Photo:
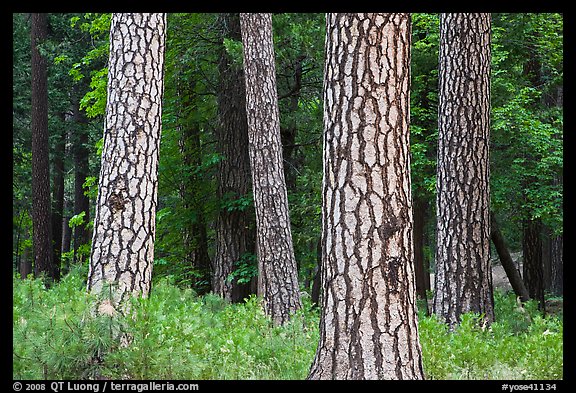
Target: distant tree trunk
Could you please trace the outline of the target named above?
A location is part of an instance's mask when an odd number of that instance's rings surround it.
[[[50,175],[49,162],[48,107],[47,74],[47,62],[40,52],[38,48],[47,39],[48,22],[46,13],[31,13],[31,46],[32,58],[31,63],[32,85],[32,105],[31,118],[32,140],[32,208],[34,261],[34,275],[38,277],[43,274],[49,282],[55,278],[51,229]]]
[[[283,151],[284,165],[284,171],[286,179],[286,186],[288,192],[295,190],[296,183],[297,163],[293,155],[295,150],[296,138],[298,127],[296,119],[292,117],[286,126],[280,128]],[[289,87],[290,89],[286,98],[289,98],[288,112],[294,116],[297,111],[302,85],[303,62],[306,57],[302,55],[296,58],[293,65],[293,85]]]
[[[62,241],[61,256],[70,251],[72,236],[72,230],[69,225],[69,221],[71,217],[69,213],[72,209],[72,201],[65,197],[64,200],[64,215],[62,221],[60,225],[62,229]],[[62,268],[62,275],[70,270],[70,258],[65,259],[66,264]]]
[[[424,249],[424,229],[428,207],[427,202],[421,198],[414,198],[413,212],[414,228],[413,232],[414,250],[414,262],[416,286],[416,293],[418,298],[423,300],[426,307],[426,314],[429,314],[426,290],[429,288],[430,282],[430,277],[428,269],[428,265],[425,260]]]
[[[88,121],[84,113],[80,108],[80,92],[75,88],[75,101],[73,111],[74,132],[73,139],[74,179],[74,216],[85,212],[83,224],[79,225],[74,228],[73,244],[73,260],[75,264],[81,264],[85,261],[79,253],[79,246],[89,243],[89,233],[85,225],[90,221],[89,199],[85,192],[83,185],[88,175],[89,159],[89,151],[87,147],[88,141]]]
[[[62,129],[54,151],[53,172],[54,177],[53,188],[53,196],[52,223],[51,221],[53,240],[52,238],[53,250],[53,256],[55,273],[55,279],[59,280],[61,273],[61,266],[62,230],[62,224],[64,204],[64,164],[66,137],[66,131],[63,127]],[[63,113],[61,118],[63,123],[65,116]]]
[[[218,93],[218,151],[224,158],[219,164],[217,194],[219,200],[228,202],[249,196],[251,192],[251,174],[248,141],[248,126],[246,114],[246,95],[244,73],[241,65],[236,65],[222,47],[218,66],[220,79]],[[236,279],[230,280],[230,275],[242,259],[255,253],[255,229],[253,206],[246,208],[223,208],[219,210],[216,226],[216,250],[213,266],[213,292],[232,302],[240,302],[251,293],[249,283],[240,284]],[[240,21],[239,14],[220,14],[219,24],[222,29],[222,38],[241,41]]]
[[[286,187],[283,168],[282,149],[280,134],[278,99],[276,85],[275,60],[272,36],[272,14],[239,14],[244,51],[244,64],[250,162],[252,171],[252,181],[256,216],[257,238],[256,242],[258,262],[258,294],[263,297],[265,313],[271,317],[275,323],[282,324],[288,321],[291,314],[301,308],[301,302],[298,281],[298,275],[292,240]]]
[[[543,270],[542,255],[542,245],[541,236],[542,224],[538,218],[533,220],[525,220],[523,223],[523,236],[522,240],[523,262],[523,279],[526,287],[531,298],[539,302],[539,308],[543,309],[545,305],[544,300]]]
[[[497,223],[494,213],[491,213],[491,239],[495,247],[497,253],[511,285],[515,293],[523,303],[529,300],[529,294],[525,286],[519,271],[513,261],[508,248]]]
[[[311,291],[311,300],[313,304],[320,305],[321,289],[322,265],[322,240],[323,239],[319,238],[317,244],[317,265],[314,270],[314,274],[312,286]]]
[[[181,183],[180,190],[180,196],[183,202],[185,211],[195,211],[194,218],[190,219],[188,225],[184,228],[182,233],[187,262],[196,269],[201,276],[199,281],[210,280],[210,258],[208,254],[208,245],[207,226],[203,210],[202,199],[199,193],[199,176],[193,175],[189,175],[184,177]],[[180,151],[185,167],[190,168],[201,166],[201,154],[200,129],[197,124],[187,124],[180,126],[181,137],[179,141]],[[197,284],[193,287],[198,288],[198,294],[202,295],[210,289],[203,285]]]
[[[88,280],[88,291],[99,295],[105,288],[111,307],[123,310],[128,306],[127,300],[132,295],[147,296],[150,289],[154,257],[155,215],[157,204],[158,168],[161,128],[166,26],[166,13],[113,13],[111,22],[107,101],[102,157]]]
[[[491,14],[451,13],[440,15],[439,88],[439,137],[437,175],[437,218],[436,267],[433,312],[446,321],[451,328],[458,324],[463,313],[472,312],[482,314],[485,322],[494,322],[493,290],[490,260],[489,170],[490,94],[490,40]]]
[[[551,253],[552,257],[551,266],[551,291],[553,295],[558,296],[563,296],[563,235],[553,235],[551,242]]]
[[[410,32],[410,14],[326,14],[326,55],[324,89],[324,114],[322,260],[322,282],[320,340],[308,379],[424,379],[418,332],[413,257],[409,140]]]

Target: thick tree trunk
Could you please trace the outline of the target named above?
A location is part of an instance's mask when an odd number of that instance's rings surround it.
[[[439,136],[437,178],[437,235],[436,268],[433,312],[443,319],[452,327],[459,323],[460,315],[469,312],[481,313],[486,323],[494,322],[494,311],[491,269],[489,255],[490,228],[489,205],[490,200],[489,181],[490,82],[490,14],[471,14],[452,13],[440,16],[439,90]]]
[[[286,186],[284,177],[275,68],[275,61],[272,34],[272,14],[240,14],[241,31],[244,49],[244,63],[249,147],[257,231],[256,240],[258,263],[258,294],[263,297],[265,313],[273,319],[275,323],[282,324],[288,320],[291,314],[301,307],[297,268],[293,249]]]
[[[508,248],[497,223],[494,213],[491,213],[491,239],[495,247],[497,253],[511,285],[517,297],[523,302],[529,301],[529,295],[521,276],[509,252]]]
[[[47,61],[41,54],[38,48],[47,37],[48,24],[47,14],[39,13],[32,13],[31,18],[32,23],[31,35],[32,58],[31,62],[32,84],[32,107],[31,118],[32,140],[32,209],[34,264],[34,275],[38,277],[44,275],[49,282],[55,278],[51,229],[50,173],[49,165],[48,110],[47,71]]]
[[[327,14],[326,29],[326,56],[324,91],[324,158],[322,234],[323,244],[320,340],[308,379],[423,379],[423,371],[418,332],[413,257],[409,142],[410,14]]]
[[[129,295],[147,296],[150,289],[154,256],[155,216],[157,205],[157,174],[160,142],[163,88],[166,14],[160,13],[145,14],[115,13],[112,17],[110,36],[110,53],[108,77],[108,92],[102,157],[88,280],[88,291],[99,294],[105,289],[112,307],[124,309]]]
[[[247,197],[251,191],[251,175],[248,142],[248,126],[246,114],[246,96],[244,72],[241,66],[236,65],[223,48],[219,60],[220,82],[218,92],[218,152],[224,157],[219,165],[217,195],[220,200],[229,201]],[[243,208],[220,208],[216,225],[216,251],[214,259],[212,284],[213,292],[232,302],[240,302],[251,293],[249,283],[242,284],[228,278],[242,259],[254,254],[255,241],[254,230],[255,225],[253,207]],[[223,39],[241,40],[240,22],[238,14],[222,14],[219,19]]]
[[[523,223],[523,236],[522,240],[523,260],[523,277],[524,283],[528,291],[530,298],[538,301],[540,310],[545,307],[544,298],[544,291],[542,253],[542,242],[541,237],[542,225],[539,219],[534,220],[525,220]]]

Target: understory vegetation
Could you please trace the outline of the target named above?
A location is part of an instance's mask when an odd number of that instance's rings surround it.
[[[199,297],[191,289],[182,289],[166,278],[157,281],[148,299],[134,299],[131,308],[132,317],[96,315],[93,309],[96,299],[85,291],[85,272],[77,268],[47,290],[40,279],[21,280],[16,273],[13,278],[13,379],[93,379],[97,378],[130,379],[305,379],[318,343],[319,312],[305,295],[303,309],[288,323],[280,327],[274,326],[264,314],[257,297],[253,296],[241,304],[227,304],[220,298],[209,294]],[[419,317],[419,332],[423,352],[424,370],[427,379],[563,379],[563,325],[561,313],[543,316],[533,301],[519,306],[513,294],[495,292],[496,322],[489,327],[482,326],[477,315],[466,315],[453,333],[434,316],[427,316],[421,309]],[[129,338],[130,345],[118,344],[127,341],[117,339],[118,335]]]

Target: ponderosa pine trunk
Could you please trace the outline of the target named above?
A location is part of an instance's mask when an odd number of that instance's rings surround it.
[[[212,288],[214,293],[231,302],[240,302],[251,293],[249,283],[238,283],[237,279],[230,279],[230,275],[235,271],[240,261],[247,261],[254,252],[255,242],[254,229],[255,225],[253,207],[235,207],[229,202],[248,197],[251,191],[251,174],[248,141],[248,126],[246,114],[246,94],[244,72],[241,64],[237,65],[222,46],[219,62],[218,117],[219,124],[217,128],[218,152],[224,157],[219,164],[217,194],[218,198],[228,203],[230,207],[219,210],[216,226],[216,251],[213,264]],[[240,21],[239,14],[220,14],[219,25],[222,30],[222,39],[241,41]]]
[[[483,320],[488,323],[494,322],[494,310],[491,268],[489,255],[490,227],[489,205],[490,201],[489,178],[490,88],[490,68],[491,56],[490,47],[491,15],[475,13],[450,13],[440,15],[439,88],[437,190],[437,220],[436,265],[433,311],[452,327],[458,324],[463,313],[472,312],[483,314]]]
[[[544,309],[545,305],[544,300],[544,275],[542,259],[542,243],[541,236],[542,226],[541,219],[528,219],[524,220],[522,226],[523,234],[522,241],[523,263],[523,280],[529,294],[530,298],[536,300],[539,304],[539,309]]]
[[[123,309],[130,295],[148,296],[150,288],[154,257],[155,213],[157,206],[157,176],[161,130],[166,20],[166,13],[114,13],[111,24],[107,100],[102,157],[88,280],[88,290],[97,294],[105,290],[112,307]]]
[[[55,277],[56,281],[61,277],[61,253],[63,236],[62,225],[64,206],[64,171],[65,167],[64,164],[66,137],[67,130],[63,127],[60,131],[54,152],[53,169],[53,195],[52,200],[53,202],[51,222],[52,234],[53,258]],[[65,121],[65,114],[61,113],[61,118],[63,124]]]
[[[413,224],[410,175],[409,132],[409,107],[411,27],[409,14],[326,14],[326,57],[324,83],[324,122],[322,230],[321,301],[320,340],[308,379],[424,379],[418,332],[412,237]]]
[[[265,313],[271,317],[276,324],[282,324],[288,321],[291,314],[301,308],[301,303],[297,269],[292,240],[286,187],[284,175],[276,82],[275,60],[272,33],[272,14],[248,13],[239,15],[243,45],[249,148],[255,211],[256,215],[256,246],[258,262],[258,295],[263,296]]]
[[[31,123],[32,139],[32,214],[33,234],[34,272],[35,278],[44,275],[49,282],[55,278],[51,229],[51,208],[50,185],[49,154],[48,113],[47,68],[47,61],[40,52],[39,47],[47,38],[48,25],[47,14],[43,13],[31,13],[31,65],[32,87],[31,93],[32,97]]]

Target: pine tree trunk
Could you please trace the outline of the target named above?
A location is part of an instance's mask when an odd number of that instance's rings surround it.
[[[495,215],[491,212],[491,239],[495,247],[497,253],[511,285],[515,293],[523,303],[529,300],[529,295],[521,276],[510,254],[502,234],[497,223]]]
[[[55,273],[55,279],[58,280],[61,274],[61,252],[63,236],[62,228],[62,224],[64,204],[64,165],[66,134],[66,130],[63,128],[57,142],[55,150],[53,166],[54,170],[53,195],[52,223],[52,231],[53,257]],[[64,122],[65,115],[62,113],[62,121]]]
[[[247,197],[251,191],[251,174],[248,141],[248,126],[246,114],[246,95],[244,73],[241,65],[236,65],[223,48],[219,60],[219,70],[220,82],[218,92],[218,151],[224,158],[219,164],[217,196],[219,200],[227,202]],[[239,261],[254,253],[255,242],[254,229],[255,225],[253,207],[251,206],[245,209],[234,209],[220,208],[216,225],[216,252],[213,265],[213,292],[229,301],[240,302],[250,294],[249,283],[241,284],[235,279],[230,281],[229,276],[236,268]],[[241,36],[239,14],[221,14],[219,20],[223,39],[241,40]]]
[[[275,68],[275,61],[272,34],[272,14],[240,14],[241,31],[244,49],[244,64],[249,147],[257,231],[256,236],[256,244],[258,263],[258,294],[264,298],[264,311],[278,324],[282,324],[289,320],[291,314],[301,307],[297,268],[293,248],[283,165]]]
[[[321,276],[322,287],[320,333],[319,345],[308,378],[313,379],[423,379],[423,373],[418,331],[413,258],[409,138],[410,40],[410,14],[328,14],[326,24],[326,56],[324,88],[324,156],[322,245],[323,253]]]
[[[542,229],[542,224],[538,218],[533,220],[525,220],[523,223],[523,236],[522,240],[523,260],[523,277],[524,283],[528,291],[530,298],[539,302],[539,308],[543,309],[544,305],[543,267],[542,258],[542,242],[540,236]]]
[[[429,314],[426,290],[430,280],[429,276],[428,267],[425,262],[424,247],[424,228],[426,219],[427,207],[427,201],[420,198],[414,198],[413,218],[414,222],[413,238],[414,244],[414,257],[416,292],[418,298],[424,300],[426,307],[426,313]]]
[[[489,181],[490,82],[490,14],[470,14],[453,13],[440,15],[439,88],[439,137],[437,175],[437,240],[433,311],[453,327],[459,323],[460,315],[469,312],[481,313],[488,324],[494,321],[492,279],[489,255],[490,228],[489,205],[490,200]]]
[[[551,292],[556,296],[563,296],[563,235],[554,235],[551,240],[551,252],[552,256],[551,267]]]
[[[125,306],[129,295],[147,296],[150,289],[154,255],[155,223],[155,213],[157,206],[157,174],[160,142],[163,86],[166,14],[161,13],[145,14],[115,13],[112,17],[110,36],[110,53],[108,77],[108,91],[103,148],[88,281],[88,290],[94,293],[110,292],[112,307]]]
[[[90,210],[89,199],[85,192],[83,185],[88,175],[89,159],[89,151],[87,147],[88,141],[88,121],[85,115],[80,108],[80,93],[79,89],[75,89],[75,100],[73,112],[73,121],[75,124],[73,140],[74,176],[74,216],[84,212],[84,217],[83,224],[74,227],[73,244],[73,260],[75,264],[81,264],[85,261],[78,251],[81,245],[88,244],[90,237],[86,226],[90,219]]]
[[[34,264],[34,275],[38,277],[44,274],[48,282],[54,278],[54,271],[51,226],[50,177],[49,164],[48,111],[47,62],[40,52],[38,48],[47,37],[48,23],[47,14],[39,13],[32,13],[31,18],[32,23],[31,34],[32,59],[31,63],[32,85],[32,110],[31,117],[32,139],[32,209]]]

